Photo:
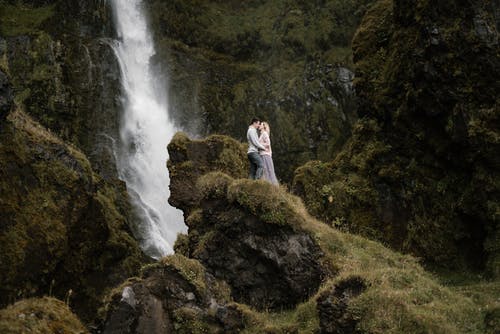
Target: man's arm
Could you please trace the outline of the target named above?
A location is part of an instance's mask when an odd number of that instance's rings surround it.
[[[265,150],[266,148],[260,143],[258,139],[257,132],[256,130],[252,130],[254,131],[250,131],[250,140],[254,146],[261,150]]]

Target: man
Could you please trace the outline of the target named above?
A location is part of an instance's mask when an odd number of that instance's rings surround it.
[[[265,147],[259,143],[257,131],[260,125],[260,120],[256,118],[253,118],[250,124],[247,132],[248,148],[247,154],[250,164],[250,173],[249,178],[255,180],[261,178],[263,173],[263,162],[259,154],[259,150],[265,150]]]

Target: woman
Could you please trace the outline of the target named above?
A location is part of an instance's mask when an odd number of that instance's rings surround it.
[[[266,149],[259,152],[263,161],[264,167],[262,178],[266,180],[275,185],[278,185],[278,181],[275,174],[273,161],[272,158],[272,152],[270,138],[270,128],[268,122],[261,122],[260,128],[260,132],[259,141]]]

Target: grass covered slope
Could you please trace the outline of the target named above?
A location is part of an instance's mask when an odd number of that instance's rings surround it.
[[[0,310],[0,332],[4,334],[32,333],[55,334],[84,334],[88,333],[87,329],[83,326],[79,319],[73,314],[65,303],[53,298],[45,297],[38,299],[28,299],[20,301],[4,309]]]
[[[178,238],[175,246],[176,252],[197,260],[204,266],[205,271],[226,282],[231,289],[231,309],[239,315],[237,323],[241,333],[339,333],[345,332],[366,333],[494,333],[500,305],[495,296],[499,283],[476,281],[476,285],[464,284],[452,284],[425,271],[414,257],[395,252],[376,242],[335,229],[311,217],[299,198],[290,194],[286,190],[263,181],[253,181],[210,170],[218,158],[214,155],[201,160],[191,145],[184,145],[183,158],[169,164],[169,171],[175,171],[186,165],[205,174],[184,174],[184,180],[196,181],[189,190],[198,200],[184,204],[180,203],[179,209],[189,208],[187,222],[190,234]],[[308,272],[321,277],[321,282],[300,298],[281,304],[283,308],[261,308],[284,297],[290,297],[280,287]],[[299,242],[308,238],[313,242],[308,254],[322,254],[315,258],[320,267],[319,271],[299,265],[301,256],[307,253],[307,243]],[[277,284],[272,293],[264,294],[259,282],[265,286]],[[174,146],[178,146],[181,137],[184,143],[191,143],[186,136],[174,138]],[[295,272],[287,272],[287,263],[297,263]],[[278,268],[273,280],[266,276],[271,268]],[[180,193],[172,189],[171,196],[175,199]],[[238,291],[240,286],[245,286],[245,296]],[[232,152],[230,156],[239,157],[238,152]],[[202,139],[196,145],[207,145]],[[249,259],[253,259],[252,265],[245,265]],[[230,140],[219,136],[218,141]],[[242,147],[232,146],[237,151]]]
[[[187,236],[197,240],[190,243],[189,255],[197,257],[207,251],[211,257],[221,253],[228,257],[221,238],[218,248],[210,246],[218,236],[216,232],[228,224],[239,225],[247,224],[249,217],[254,217],[265,225],[279,226],[278,231],[291,228],[296,231],[303,231],[312,237],[323,253],[322,266],[327,273],[316,293],[290,310],[281,312],[257,312],[242,304],[237,305],[243,316],[244,326],[243,333],[312,333],[319,330],[324,333],[352,332],[361,333],[485,333],[484,320],[488,312],[498,307],[498,301],[486,308],[469,298],[438,283],[434,276],[424,271],[413,257],[396,253],[375,242],[336,230],[310,217],[300,199],[266,182],[236,179],[216,173],[203,176],[199,182],[200,191],[204,194],[201,212],[194,212],[188,222],[192,235]],[[244,212],[245,218],[231,219],[231,212],[236,208]],[[258,231],[254,231],[256,236],[247,236],[255,241],[259,249],[263,247]],[[238,237],[233,233],[229,233],[235,246],[239,244]],[[252,270],[262,274],[262,268],[257,264]],[[277,253],[278,262],[281,255],[284,260],[290,256]],[[249,275],[240,275],[240,280],[245,281]],[[244,247],[238,246],[240,253],[245,251]],[[283,275],[280,279],[285,280],[290,277]],[[247,293],[252,294],[252,287]]]
[[[93,172],[87,159],[80,151],[64,143],[19,109],[10,113],[1,126],[0,139],[0,212],[3,220],[0,229],[0,302],[2,306],[24,297],[52,294],[60,298],[71,295],[70,300],[79,315],[87,319],[93,315],[104,291],[137,271],[143,258],[141,251],[129,233],[128,222],[130,211],[127,202],[120,199],[126,198],[124,185],[110,185]],[[120,188],[123,193],[117,193]]]
[[[441,2],[415,1],[409,2],[380,0],[368,10],[353,40],[353,51],[356,76],[355,87],[360,102],[359,113],[363,118],[354,126],[352,137],[332,163],[311,162],[296,171],[295,189],[315,216],[348,230],[381,240],[400,250],[414,254],[435,266],[477,270],[498,277],[500,268],[500,221],[499,128],[498,78],[500,74],[498,31],[497,5],[489,1],[464,2],[450,0]]]

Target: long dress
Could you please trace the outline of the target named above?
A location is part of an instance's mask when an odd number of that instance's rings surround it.
[[[269,135],[266,131],[262,131],[259,138],[259,142],[267,149],[264,151],[260,151],[260,154],[263,161],[264,167],[262,178],[275,185],[278,185],[279,183],[276,177],[272,157],[272,152],[270,139]]]

